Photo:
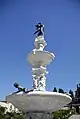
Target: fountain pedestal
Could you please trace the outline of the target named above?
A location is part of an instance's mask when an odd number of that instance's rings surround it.
[[[52,113],[44,112],[27,112],[26,115],[27,115],[26,118],[29,119],[52,119],[53,116]]]
[[[52,61],[53,59],[54,61],[55,55],[54,54],[44,50],[44,49],[47,44],[45,40],[44,41],[44,36],[42,35],[37,37],[36,36],[34,44],[35,46],[35,50],[34,48],[30,54],[29,52],[28,59],[28,60],[32,67],[32,72],[33,82],[33,86],[34,90],[40,91],[38,90],[42,91],[45,91],[46,85],[46,74],[48,74],[47,67],[46,69],[47,65],[49,65]]]

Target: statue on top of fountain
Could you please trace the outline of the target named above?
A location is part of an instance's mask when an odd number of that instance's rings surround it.
[[[37,36],[44,36],[44,25],[40,23],[39,23],[36,25],[35,26],[37,31],[33,34],[37,34]]]

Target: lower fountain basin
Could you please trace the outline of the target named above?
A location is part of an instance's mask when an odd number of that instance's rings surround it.
[[[9,95],[6,97],[8,102],[12,103],[13,105],[19,109],[24,111],[26,112],[35,111],[39,111],[39,112],[41,111],[52,112],[57,110],[63,107],[67,104],[71,102],[72,98],[71,100],[71,97],[65,94],[58,93],[56,92],[40,91],[32,91],[34,92],[24,93],[22,92],[14,94]]]

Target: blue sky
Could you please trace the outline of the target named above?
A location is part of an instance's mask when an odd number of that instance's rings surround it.
[[[0,100],[4,99],[4,97],[13,91],[15,91],[15,89],[12,84],[16,81],[23,85],[22,86],[30,88],[32,87],[32,83],[31,68],[28,63],[26,59],[28,53],[34,48],[34,44],[33,46],[35,35],[34,37],[33,33],[35,30],[35,24],[39,22],[39,21],[43,23],[45,26],[45,38],[48,44],[46,48],[47,51],[53,52],[56,56],[54,61],[48,67],[48,69],[50,73],[47,77],[47,90],[52,90],[55,85],[58,88],[63,88],[66,92],[70,89],[75,90],[76,88],[76,84],[80,82],[80,1],[78,0],[33,0],[35,1],[29,0],[0,0]]]

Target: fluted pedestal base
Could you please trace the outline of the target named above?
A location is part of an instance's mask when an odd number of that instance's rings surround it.
[[[52,113],[42,112],[27,112],[26,117],[26,119],[52,119]]]

